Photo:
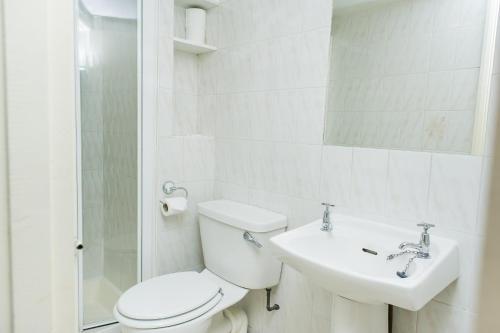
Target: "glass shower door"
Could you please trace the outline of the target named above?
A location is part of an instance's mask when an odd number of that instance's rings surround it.
[[[115,322],[112,312],[114,305],[121,294],[138,281],[138,132],[138,45],[137,0],[118,1],[80,0],[78,4],[77,40],[80,105],[80,194],[80,237],[83,247],[80,265],[80,285],[81,323],[83,329],[109,324]]]

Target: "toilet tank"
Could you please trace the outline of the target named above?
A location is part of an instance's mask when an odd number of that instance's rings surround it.
[[[222,278],[236,285],[249,289],[258,289],[269,288],[278,284],[280,279],[282,264],[271,255],[269,243],[270,238],[285,231],[287,223],[286,216],[260,208],[226,200],[216,200],[198,204],[200,231],[205,265],[208,270]],[[249,233],[262,247],[259,247],[254,243],[244,238],[245,231]]]

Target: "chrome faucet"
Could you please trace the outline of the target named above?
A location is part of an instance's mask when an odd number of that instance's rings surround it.
[[[408,271],[412,262],[416,259],[430,259],[430,253],[429,251],[430,247],[430,236],[428,230],[431,228],[436,226],[432,224],[422,223],[416,225],[422,227],[425,229],[421,234],[419,243],[403,242],[397,247],[401,250],[401,252],[393,254],[388,255],[387,258],[388,261],[407,254],[410,254],[411,256],[403,271],[397,271],[396,274],[401,278],[408,278]]]
[[[400,250],[412,249],[416,250],[416,255],[417,253],[418,258],[424,258],[426,259],[431,257],[429,252],[430,248],[430,235],[427,231],[431,228],[436,226],[435,225],[426,223],[421,223],[416,225],[424,229],[421,235],[419,243],[403,242],[398,246]]]
[[[325,206],[325,210],[323,216],[323,222],[320,230],[326,232],[330,232],[332,229],[332,225],[330,217],[330,212],[329,208],[332,207],[336,206],[328,203],[322,203],[323,206]]]

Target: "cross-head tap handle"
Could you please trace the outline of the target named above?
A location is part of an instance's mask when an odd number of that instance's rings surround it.
[[[431,228],[436,226],[434,224],[424,223],[420,223],[418,224],[417,225],[417,226],[422,227],[424,228],[424,232],[427,233],[427,231]]]
[[[329,212],[329,208],[331,207],[335,207],[335,205],[324,202],[325,203],[321,203],[321,205],[325,206],[325,214],[328,214]]]

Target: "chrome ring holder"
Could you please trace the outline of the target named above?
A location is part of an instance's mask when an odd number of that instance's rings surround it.
[[[179,190],[183,191],[185,194],[186,199],[188,196],[188,190],[185,188],[176,186],[174,182],[172,181],[167,181],[163,183],[162,187],[162,191],[167,195],[171,195],[175,192]]]

